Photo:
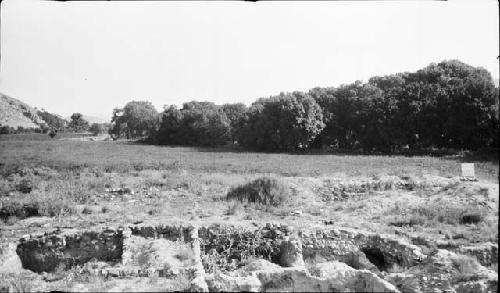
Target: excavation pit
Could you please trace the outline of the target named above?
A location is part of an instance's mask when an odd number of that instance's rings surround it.
[[[17,247],[16,251],[21,261],[23,268],[39,273],[46,272],[53,272],[57,269],[67,269],[78,265],[82,265],[93,259],[100,261],[112,263],[120,262],[123,254],[123,234],[121,230],[108,229],[101,232],[89,231],[72,234],[65,233],[63,234],[58,231],[32,238],[22,238]]]
[[[367,248],[364,248],[360,250],[364,253],[368,260],[380,270],[382,271],[386,271],[391,267],[391,263],[389,261],[384,255],[381,250],[375,247],[371,247]]]
[[[213,226],[200,228],[198,232],[201,243],[201,256],[204,268],[208,272],[213,272],[218,270],[225,271],[229,271],[234,270],[244,265],[246,261],[253,259],[263,259],[279,265],[282,263],[280,249],[281,242],[290,232],[286,226],[270,225],[253,230],[241,229],[240,227],[228,226],[219,226],[215,225]]]

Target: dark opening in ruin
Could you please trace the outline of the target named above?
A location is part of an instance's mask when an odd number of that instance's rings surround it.
[[[360,250],[366,255],[366,256],[371,263],[375,265],[378,269],[382,271],[386,271],[390,266],[391,265],[386,258],[380,249],[375,247],[367,247],[369,248],[364,248]]]

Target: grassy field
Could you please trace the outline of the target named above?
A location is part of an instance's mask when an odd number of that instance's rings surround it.
[[[446,217],[448,206],[457,215],[463,211],[476,209],[476,205],[457,206],[451,199],[443,209],[433,208],[434,202],[429,200],[431,195],[421,191],[416,198],[406,199],[404,194],[395,193],[388,197],[352,198],[345,202],[328,204],[320,200],[317,190],[324,187],[327,178],[342,178],[347,181],[353,178],[379,178],[383,176],[394,176],[398,178],[421,178],[428,175],[444,178],[457,178],[460,174],[460,164],[463,158],[347,155],[311,155],[258,153],[219,149],[205,149],[182,147],[167,147],[108,141],[28,140],[23,139],[17,140],[11,139],[0,141],[0,207],[8,211],[4,218],[13,223],[35,210],[37,214],[67,220],[72,215],[105,222],[116,220],[114,216],[128,210],[129,220],[171,217],[186,219],[212,218],[218,220],[229,215],[248,220],[256,219],[265,220],[286,217],[294,209],[302,209],[311,213],[313,222],[319,218],[337,215],[341,219],[360,218],[359,211],[365,210],[367,223],[372,222],[379,203],[386,202],[386,206],[381,211],[381,225],[391,221],[402,221],[389,216],[405,213],[410,217],[415,214],[416,222],[423,223],[422,216],[434,219]],[[278,207],[254,206],[250,208],[224,200],[229,189],[262,176],[268,176],[287,179],[291,185],[297,186],[293,200],[286,200],[287,206]],[[477,178],[486,184],[498,184],[498,161],[475,161]],[[135,191],[134,195],[115,196],[108,191],[114,187]],[[474,193],[462,191],[450,196],[461,196]],[[426,202],[420,202],[420,196],[425,196]],[[137,197],[142,205],[136,204]],[[304,190],[301,185],[310,186]]]
[[[271,173],[283,176],[369,176],[384,174],[393,175],[415,174],[413,175],[430,174],[446,177],[460,176],[460,168],[461,158],[431,157],[418,156],[414,157],[396,156],[330,155],[275,154],[229,151],[222,149],[206,149],[182,147],[170,147],[110,142],[89,142],[50,140],[46,141],[4,140],[0,142],[0,160],[4,174],[13,168],[22,167],[44,166],[59,170],[76,170],[86,168],[92,168],[107,172],[116,172],[123,173],[148,169],[159,170],[181,170],[206,173],[214,172],[246,174],[260,174]],[[498,161],[476,161],[476,174],[479,179],[498,183]]]

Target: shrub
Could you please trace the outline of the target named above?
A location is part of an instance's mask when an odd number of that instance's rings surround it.
[[[266,205],[279,205],[287,199],[289,195],[289,190],[283,182],[275,178],[263,177],[243,185],[231,189],[228,193],[226,199],[229,200],[238,200],[242,202],[254,202]]]
[[[84,214],[92,214],[93,212],[93,211],[90,207],[86,206],[85,206],[82,211],[81,213]]]
[[[23,178],[16,186],[16,190],[21,192],[24,193],[30,193],[32,190],[33,189],[32,182],[31,180],[27,178]]]
[[[152,216],[155,215],[160,214],[162,210],[160,209],[162,208],[156,207],[153,208],[148,211],[148,215]]]
[[[10,217],[14,216],[20,219],[22,219],[33,216],[39,216],[39,205],[37,202],[31,203],[23,203],[16,201],[9,201],[1,203],[0,208],[0,218],[5,221]]]

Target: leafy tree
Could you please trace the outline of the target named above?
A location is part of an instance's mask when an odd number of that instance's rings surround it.
[[[71,116],[71,120],[68,126],[71,129],[76,132],[89,130],[88,129],[89,127],[89,123],[84,118],[83,120],[83,115],[80,113],[73,113]]]
[[[111,127],[110,127],[108,132],[112,139],[115,140],[121,137],[126,136],[128,140],[129,136],[130,138],[130,134],[127,130],[127,125],[123,117],[123,109],[115,108],[113,111],[111,122]]]
[[[61,117],[57,115],[44,111],[38,111],[38,115],[45,121],[50,129],[53,129],[62,130],[66,127],[67,123],[67,121]]]
[[[210,102],[204,102],[192,101],[182,105],[184,106],[179,110],[174,106],[165,107],[161,117],[161,121],[157,136],[157,141],[162,144],[179,145],[204,146],[217,146],[225,144],[230,138],[230,121],[220,106]]]
[[[262,99],[253,104],[249,113],[249,117],[246,122],[246,130],[242,132],[243,137],[239,139],[243,145],[261,150],[277,151],[275,150],[291,151],[307,149],[315,138],[321,131],[324,127],[322,111],[319,105],[308,94],[300,92],[294,92],[292,93],[282,93],[278,96],[271,97],[268,99]]]
[[[407,127],[404,123],[407,121],[405,115],[399,115],[401,106],[399,103],[404,96],[404,89],[405,83],[404,74],[395,74],[397,75],[379,76],[370,78],[368,84],[376,87],[382,91],[382,99],[378,99],[377,102],[378,107],[373,108],[376,112],[372,118],[378,120],[377,129],[380,142],[378,148],[384,151],[389,152],[397,146],[402,146],[408,144],[406,139]],[[367,122],[370,124],[374,122]]]
[[[406,74],[404,94],[401,100],[401,107],[407,111],[400,111],[400,115],[413,124],[406,124],[407,132],[413,132],[419,135],[423,145],[432,145],[440,147],[445,147],[475,149],[491,145],[493,141],[491,128],[495,123],[495,107],[496,101],[494,84],[490,73],[482,68],[476,68],[456,60],[452,60],[430,65],[414,73]]]
[[[181,140],[188,145],[207,146],[215,146],[225,144],[230,138],[230,122],[220,107],[210,102],[202,102],[192,101],[184,104],[181,110],[183,116],[182,131],[182,136]]]
[[[321,144],[331,145],[337,148],[346,149],[351,149],[359,147],[359,134],[362,128],[361,119],[362,121],[362,108],[364,103],[363,96],[364,89],[362,83],[358,81],[352,84],[347,85],[343,85],[338,88],[329,88],[324,90],[316,89],[310,93],[321,106],[323,110],[323,114],[326,126],[320,137],[318,138]]]
[[[232,141],[236,141],[237,132],[243,125],[245,117],[248,111],[248,109],[246,105],[242,103],[235,103],[233,104],[226,104],[222,105],[222,110],[228,119],[229,119],[231,128],[230,132]]]
[[[123,109],[114,109],[112,119],[112,125],[109,134],[115,139],[120,137],[133,138],[139,138],[149,136],[156,132],[159,121],[159,117],[157,112],[152,103],[145,101],[134,101],[127,103]]]
[[[165,106],[163,113],[161,115],[160,127],[156,135],[156,139],[159,144],[170,145],[182,145],[183,143],[181,140],[182,129],[183,123],[183,115],[181,111],[174,105],[170,106]]]

